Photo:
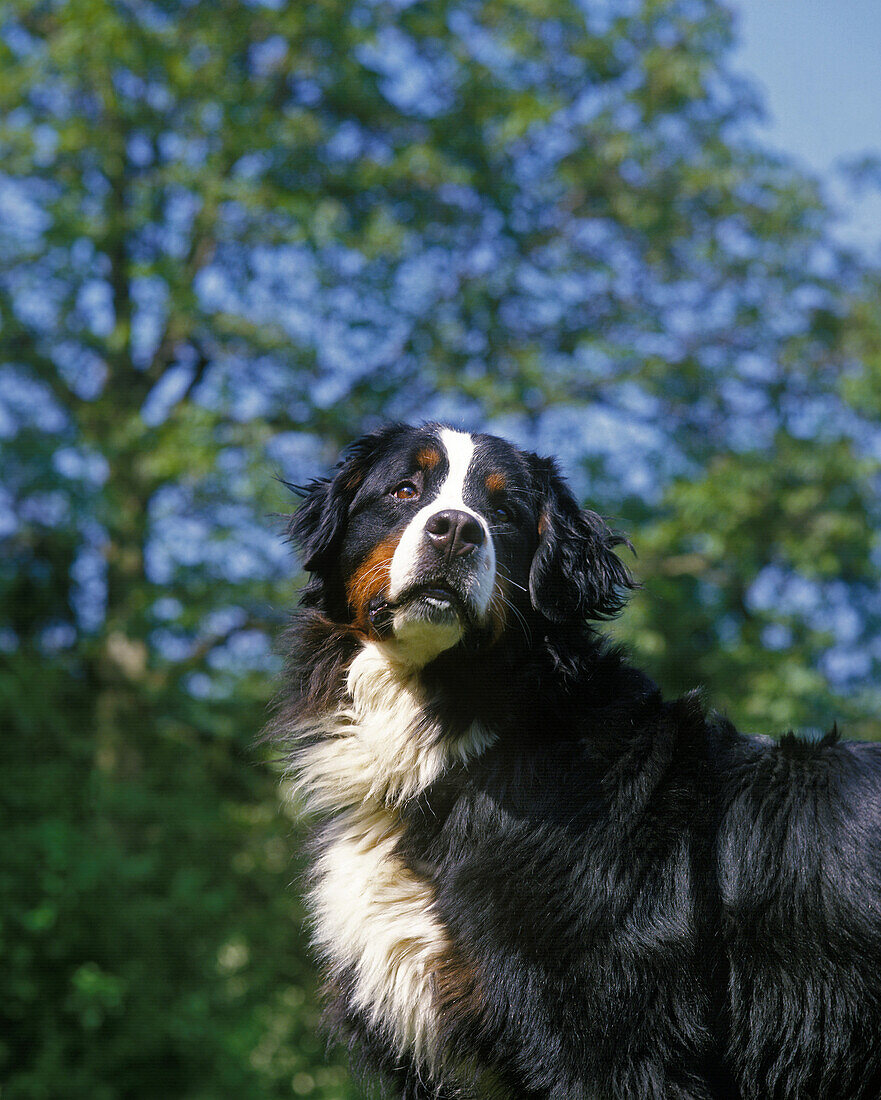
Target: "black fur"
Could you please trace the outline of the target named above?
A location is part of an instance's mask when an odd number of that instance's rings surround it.
[[[485,452],[504,464],[520,507],[518,531],[499,534],[499,560],[510,574],[517,613],[496,642],[466,639],[422,670],[426,716],[453,738],[477,720],[498,735],[494,745],[466,766],[457,766],[399,810],[404,824],[398,853],[407,868],[434,888],[434,910],[454,945],[450,973],[437,975],[437,1005],[442,1046],[449,1063],[491,1070],[491,1095],[528,1100],[722,1100],[878,1100],[881,1095],[881,746],[840,742],[836,731],[817,743],[742,735],[693,696],[670,702],[585,622],[614,614],[632,581],[613,548],[622,542],[595,514],[580,512],[553,463],[483,436]],[[382,535],[381,504],[356,502],[373,469],[418,444],[421,429],[393,427],[364,439],[348,452],[332,480],[313,483],[291,529],[313,574],[292,634],[287,696],[274,727],[280,737],[342,704],[345,670],[362,642],[347,619],[344,574],[367,550],[346,543]],[[395,1049],[387,1036],[354,1007],[346,974],[332,973],[331,1014],[338,1032],[396,1096],[424,1100],[477,1095],[465,1070],[442,1081]]]
[[[579,621],[585,618],[601,619],[614,616],[624,606],[622,592],[633,585],[626,567],[613,551],[614,547],[626,543],[624,537],[612,533],[596,513],[580,509],[559,474],[553,461],[532,456],[535,490],[542,501],[541,540],[529,572],[529,591],[535,608],[553,622]]]

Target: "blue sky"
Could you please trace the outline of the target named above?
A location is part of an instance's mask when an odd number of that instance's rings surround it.
[[[738,19],[740,45],[735,58],[737,69],[752,80],[764,98],[768,117],[761,134],[770,144],[793,155],[810,170],[831,181],[836,160],[873,152],[881,157],[881,0],[728,0]],[[830,182],[831,194],[848,217],[843,231],[847,240],[881,248],[881,197],[875,195],[856,200]]]

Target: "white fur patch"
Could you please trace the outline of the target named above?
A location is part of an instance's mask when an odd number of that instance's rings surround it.
[[[315,941],[332,962],[355,968],[354,1001],[374,1023],[390,1034],[399,1050],[411,1053],[419,1062],[433,1067],[439,1061],[432,993],[432,976],[451,948],[445,930],[432,911],[433,895],[432,887],[408,871],[394,853],[400,831],[385,812],[364,810],[347,813],[336,827],[332,840],[317,864],[318,882],[310,897],[315,923]]]
[[[395,650],[385,643],[367,642],[352,663],[347,680],[349,706],[320,722],[321,742],[308,749],[297,779],[311,807],[335,814],[328,842],[316,866],[315,883],[309,899],[315,927],[315,941],[331,963],[352,968],[355,974],[354,1000],[397,1046],[429,1068],[441,1065],[432,992],[432,975],[450,949],[448,935],[433,910],[434,897],[431,885],[411,872],[395,853],[404,828],[396,809],[435,780],[455,761],[465,761],[485,750],[493,738],[477,726],[454,742],[439,739],[439,730],[425,721],[417,670],[395,658]]]
[[[468,472],[474,455],[475,447],[473,439],[470,434],[442,428],[440,435],[441,441],[446,451],[449,464],[448,474],[439,494],[450,506],[464,508],[464,487]]]

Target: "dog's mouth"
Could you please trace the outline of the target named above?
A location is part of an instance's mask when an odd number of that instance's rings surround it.
[[[416,584],[403,592],[395,602],[396,609],[412,604],[422,605],[429,613],[435,612],[444,617],[453,614],[467,621],[472,617],[466,600],[460,592],[444,581],[433,580]]]
[[[444,624],[457,620],[466,628],[475,624],[474,612],[465,596],[443,580],[434,579],[413,584],[391,601],[386,594],[372,600],[369,612],[370,622],[381,632],[390,624],[398,612],[405,611],[408,615],[428,623]]]
[[[463,602],[459,594],[449,586],[435,583],[421,586],[411,591],[410,595],[405,595],[403,602],[408,602],[412,600],[422,600],[433,606],[440,608],[450,607],[456,610],[463,609]]]

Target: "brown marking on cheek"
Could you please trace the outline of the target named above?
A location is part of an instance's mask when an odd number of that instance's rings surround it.
[[[539,538],[543,538],[548,528],[548,523],[547,514],[543,511],[538,521],[538,525],[537,529]]]
[[[418,466],[426,470],[432,470],[441,462],[441,455],[435,448],[429,447],[424,447],[417,453],[416,460]]]
[[[349,605],[353,613],[352,625],[366,633],[370,632],[370,621],[368,616],[370,600],[388,590],[390,580],[390,570],[392,559],[401,535],[397,534],[377,545],[367,558],[346,582],[346,589]]]
[[[505,577],[497,574],[495,582],[495,586],[488,613],[488,617],[491,635],[491,644],[495,644],[505,632],[508,626],[508,615],[510,596],[510,587]]]
[[[487,475],[485,482],[487,490],[491,493],[502,493],[507,487],[507,480],[504,474],[499,471],[494,471]]]

